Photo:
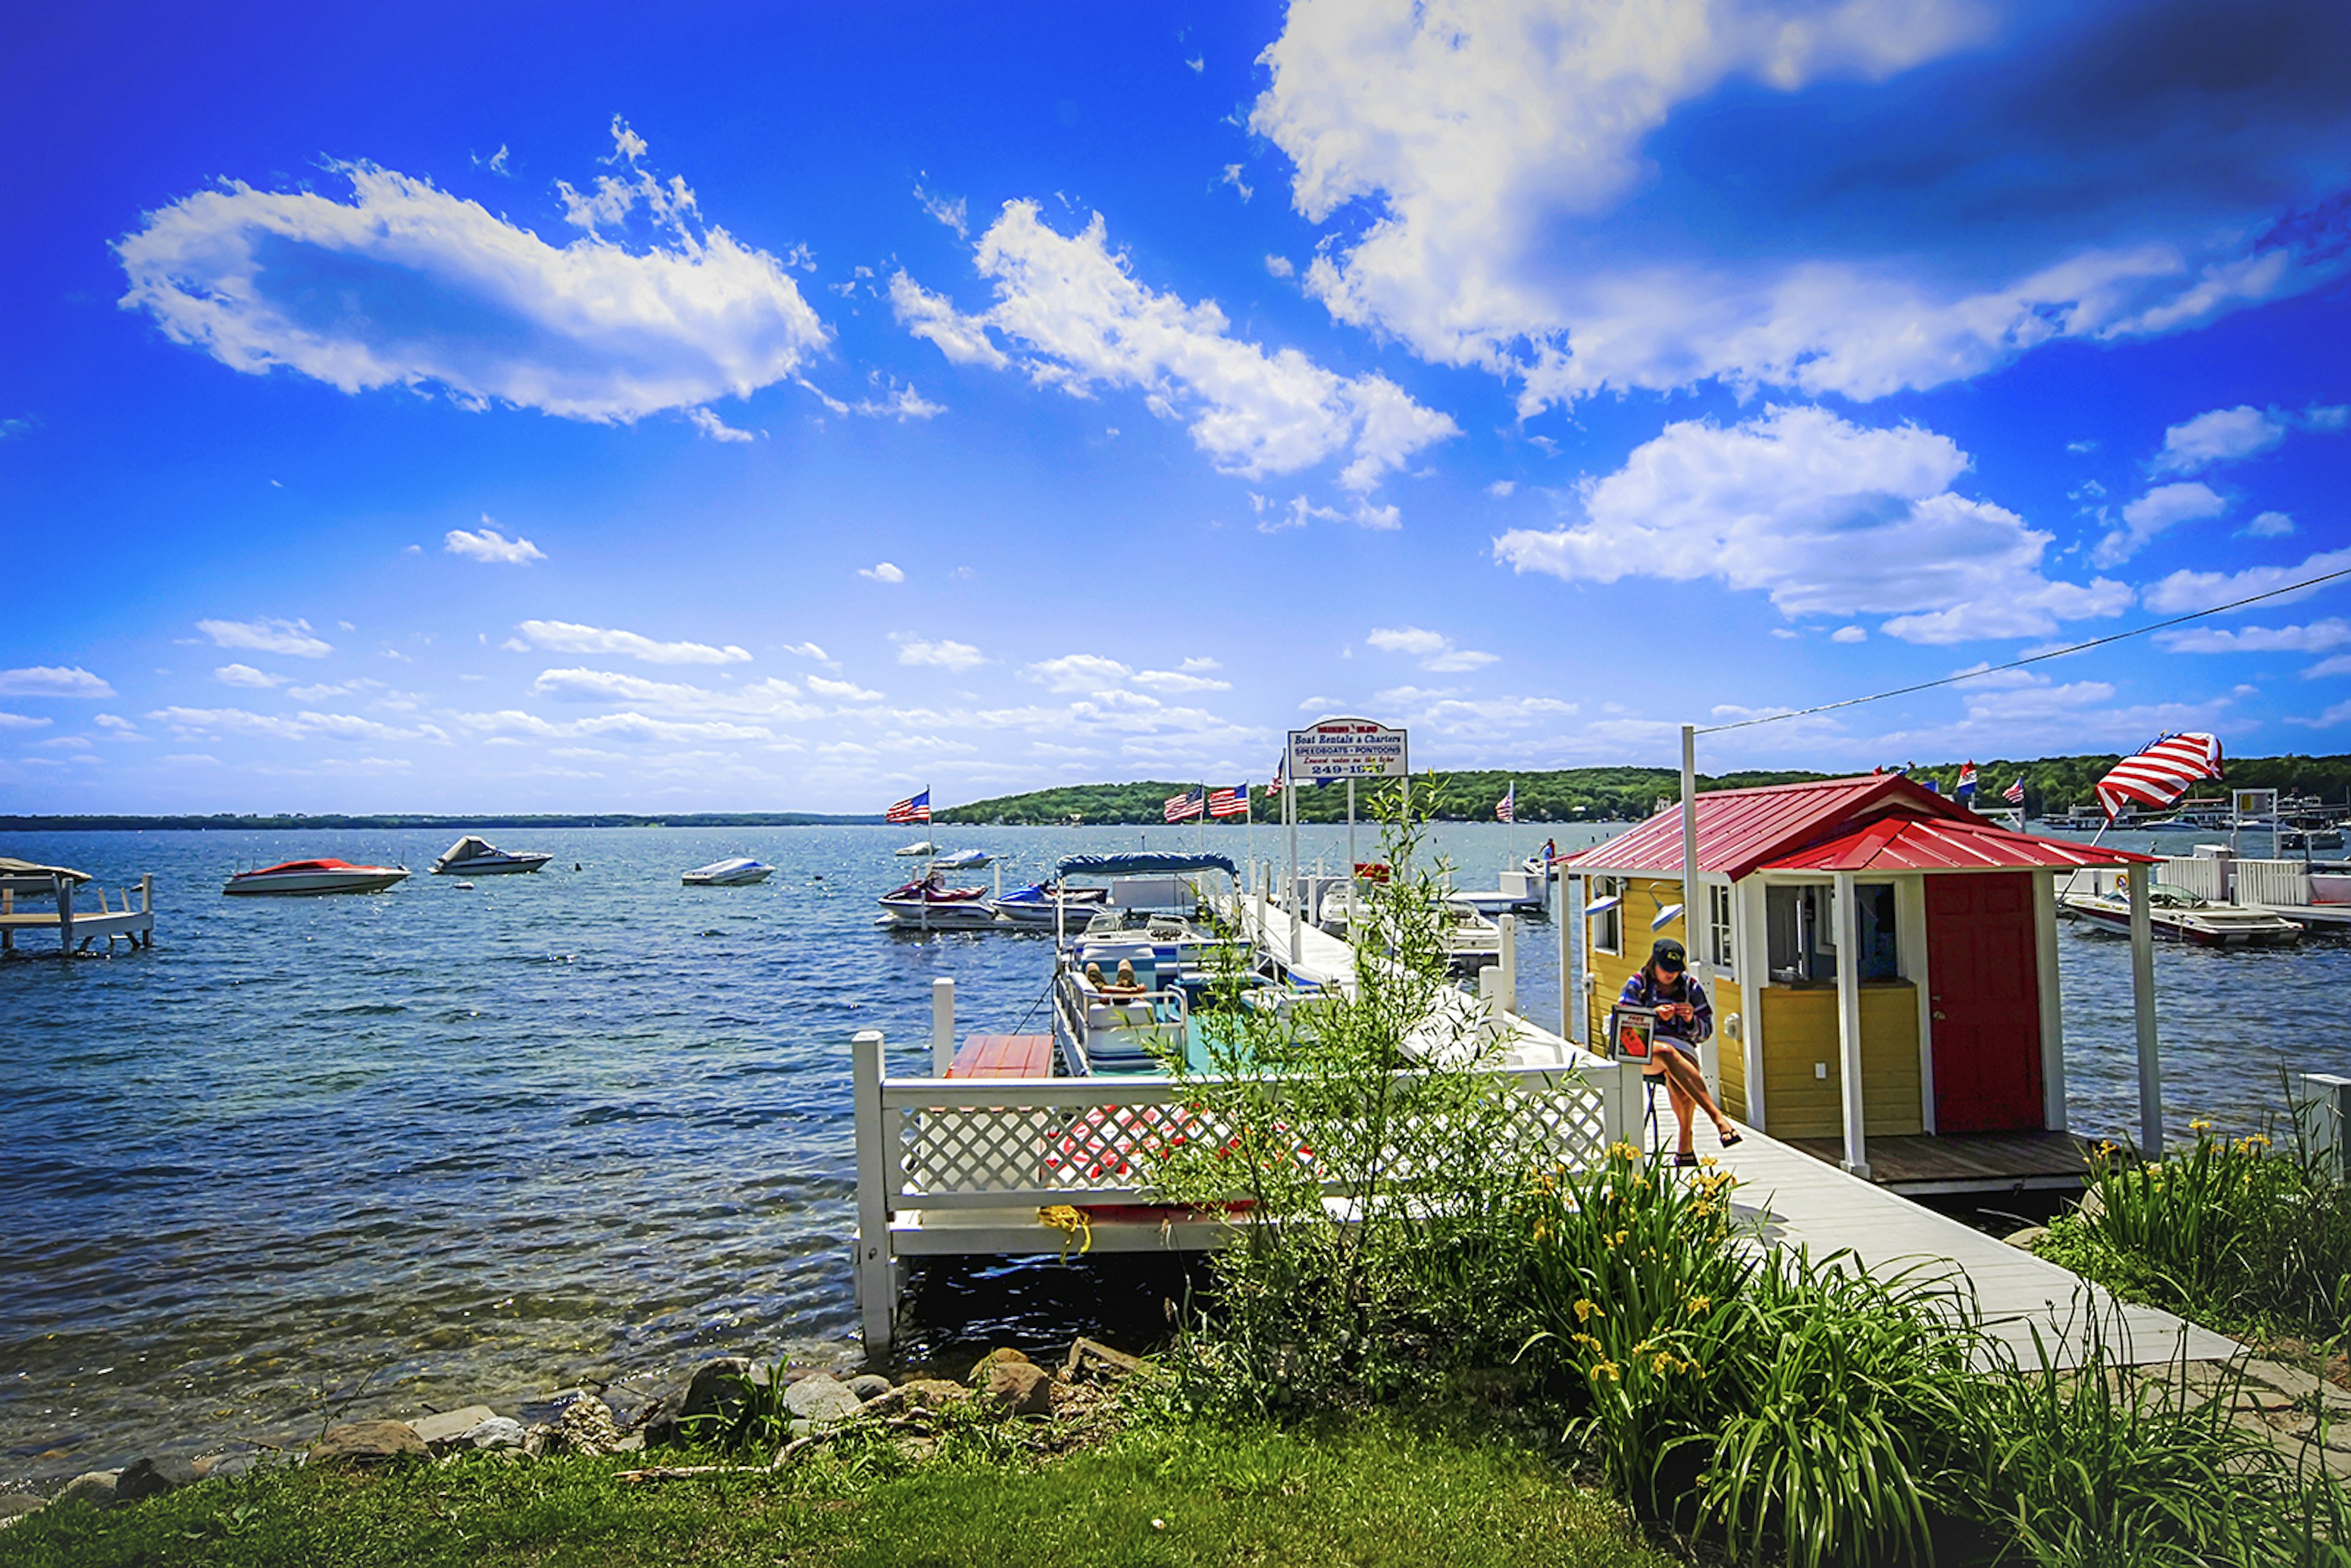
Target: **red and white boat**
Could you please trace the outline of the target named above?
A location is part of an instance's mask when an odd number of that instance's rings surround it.
[[[882,895],[878,901],[884,912],[878,924],[895,928],[946,929],[980,927],[995,924],[996,916],[988,888],[976,886],[956,888],[946,887],[943,877],[935,872]]]
[[[296,895],[375,892],[388,888],[410,875],[407,868],[360,865],[339,859],[328,858],[287,862],[266,868],[234,873],[223,891],[230,895]]]

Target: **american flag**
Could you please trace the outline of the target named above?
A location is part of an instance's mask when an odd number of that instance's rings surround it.
[[[1268,794],[1278,796],[1284,789],[1283,764],[1278,764],[1268,787]]]
[[[930,790],[926,788],[925,791],[892,805],[885,813],[885,822],[889,824],[928,823],[932,819]]]
[[[1166,798],[1164,806],[1165,821],[1174,823],[1198,818],[1202,813],[1205,796],[1204,789],[1190,789],[1181,794]]]
[[[2010,804],[2020,806],[2023,805],[2025,800],[2025,788],[2023,776],[2020,773],[2014,782],[2003,793],[2003,799]]]
[[[2095,792],[2107,818],[2116,818],[2126,806],[2136,805],[2160,810],[2179,800],[2194,782],[2222,778],[2221,745],[2214,735],[2192,732],[2163,735],[2136,755],[2125,758],[2099,780]]]
[[[1217,789],[1210,792],[1207,799],[1207,809],[1209,817],[1219,818],[1248,814],[1250,809],[1250,802],[1248,785],[1244,783],[1236,788]]]
[[[1969,800],[1978,791],[1978,768],[1971,759],[1963,765],[1958,776],[1955,794],[1959,800]]]
[[[1495,810],[1496,821],[1504,823],[1513,823],[1515,820],[1515,783],[1513,779],[1505,795],[1497,804]]]

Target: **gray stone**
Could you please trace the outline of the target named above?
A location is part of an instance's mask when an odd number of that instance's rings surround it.
[[[1087,1338],[1080,1337],[1073,1342],[1063,1369],[1063,1377],[1074,1381],[1083,1374],[1109,1379],[1124,1379],[1144,1371],[1144,1364],[1140,1358],[1123,1353]]]
[[[2047,1228],[2043,1226],[2031,1226],[2010,1234],[2003,1239],[2007,1245],[2026,1251],[2032,1251],[2041,1239],[2047,1235]]]
[[[405,1458],[429,1458],[429,1451],[408,1423],[388,1420],[373,1420],[344,1424],[329,1428],[308,1453],[308,1464],[362,1468],[372,1468]]]
[[[187,1458],[167,1455],[141,1458],[122,1469],[115,1486],[117,1501],[133,1501],[164,1494],[201,1479],[201,1474]]]
[[[15,1491],[0,1491],[0,1521],[11,1520],[39,1511],[45,1504],[45,1500],[33,1494]]]
[[[999,1361],[987,1369],[987,1378],[981,1388],[982,1396],[1001,1406],[1008,1414],[1020,1416],[1046,1416],[1051,1413],[1052,1378],[1047,1370],[1025,1360],[1018,1361]]]
[[[195,1461],[199,1473],[206,1479],[233,1479],[251,1473],[257,1468],[257,1457],[254,1452],[247,1451],[207,1456]]]
[[[480,1421],[457,1437],[456,1446],[479,1450],[523,1448],[527,1433],[521,1423],[510,1417],[493,1415]]]
[[[622,1438],[609,1407],[594,1396],[583,1396],[564,1407],[558,1425],[557,1442],[564,1451],[582,1455],[603,1455],[616,1451]]]
[[[437,1455],[457,1446],[467,1432],[494,1416],[494,1412],[486,1406],[470,1405],[457,1409],[429,1415],[410,1423],[419,1439]]]
[[[115,1470],[86,1472],[68,1484],[52,1500],[53,1507],[77,1502],[100,1508],[112,1505],[116,1499],[116,1486],[120,1472]]]
[[[863,1405],[856,1394],[828,1374],[818,1373],[793,1383],[784,1391],[783,1405],[794,1416],[822,1426],[855,1414]]]
[[[851,1378],[845,1385],[860,1401],[869,1401],[891,1391],[893,1385],[887,1377],[870,1374]]]
[[[991,1371],[998,1364],[1006,1363],[1030,1364],[1030,1358],[1016,1348],[1001,1347],[989,1352],[976,1364],[967,1380],[974,1387],[985,1387]]]
[[[972,1397],[971,1391],[960,1385],[942,1379],[913,1379],[868,1402],[863,1408],[874,1416],[893,1416],[922,1410],[938,1410],[956,1402]]]

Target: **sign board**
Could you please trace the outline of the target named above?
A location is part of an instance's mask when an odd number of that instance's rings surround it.
[[[1406,731],[1389,728],[1368,719],[1341,717],[1322,720],[1309,728],[1289,732],[1288,778],[1298,782],[1368,778],[1405,778],[1409,774]]]

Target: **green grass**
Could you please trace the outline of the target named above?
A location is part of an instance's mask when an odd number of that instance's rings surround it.
[[[1312,1429],[1174,1423],[1129,1431],[1097,1449],[1040,1463],[969,1458],[910,1468],[821,1460],[776,1477],[732,1476],[625,1486],[615,1479],[629,1460],[568,1458],[512,1465],[479,1456],[368,1478],[294,1470],[205,1484],[129,1508],[44,1512],[0,1533],[0,1564],[34,1568],[179,1563],[234,1565],[594,1563],[765,1563],[869,1565],[981,1563],[998,1568],[1082,1563],[1151,1564],[1410,1564],[1662,1568],[1671,1561],[1638,1544],[1626,1512],[1525,1451],[1497,1443],[1466,1442],[1379,1420]]]

